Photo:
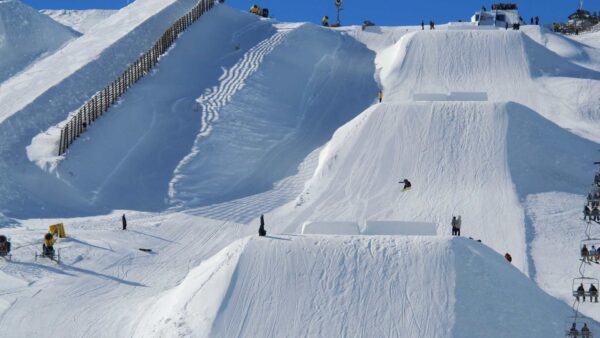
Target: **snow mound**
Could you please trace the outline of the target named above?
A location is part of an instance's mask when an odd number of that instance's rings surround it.
[[[521,337],[560,336],[563,331],[563,320],[571,311],[567,305],[547,295],[503,258],[479,243],[467,239],[386,237],[361,236],[353,237],[279,235],[265,238],[254,237],[237,242],[192,271],[180,285],[157,298],[141,320],[135,336],[184,336],[205,337],[252,336],[256,337],[307,336],[331,337],[335,336],[458,337],[496,337],[500,336]]]
[[[101,21],[107,18],[117,12],[116,10],[97,10],[40,10],[41,13],[50,17],[54,20],[79,32],[84,34]]]
[[[58,23],[17,0],[0,1],[0,83],[14,75],[39,58],[52,53],[68,41],[80,35],[69,28]]]

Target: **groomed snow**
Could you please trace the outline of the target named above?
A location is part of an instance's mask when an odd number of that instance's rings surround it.
[[[564,317],[571,313],[568,306],[544,293],[502,257],[479,243],[466,239],[412,237],[272,235],[264,238],[253,237],[234,243],[190,273],[179,286],[156,297],[141,321],[134,336],[170,336],[217,337],[243,336],[264,337],[332,337],[336,336],[371,337],[482,337],[552,337],[561,336]]]
[[[50,17],[54,20],[79,32],[85,34],[93,27],[100,22],[117,12],[117,10],[101,10],[94,9],[90,10],[40,10],[41,13]]]

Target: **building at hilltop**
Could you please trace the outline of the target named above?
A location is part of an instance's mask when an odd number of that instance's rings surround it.
[[[515,24],[524,25],[525,23],[519,14],[517,4],[508,3],[510,4],[498,3],[500,4],[493,4],[491,9],[489,10],[485,7],[478,11],[472,16],[471,21],[472,22],[479,26],[489,26],[506,27],[507,23],[511,27]]]

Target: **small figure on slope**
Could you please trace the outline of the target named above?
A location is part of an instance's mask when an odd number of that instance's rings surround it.
[[[412,185],[411,186],[411,182],[407,179],[403,179],[405,180],[399,182],[399,183],[403,183],[404,185],[403,190],[401,191],[406,191],[410,190]]]
[[[452,219],[451,223],[452,229],[452,236],[460,236],[460,230],[459,219],[455,216],[453,216]]]
[[[127,222],[125,214],[123,214],[122,217],[122,230],[126,230],[127,226]]]
[[[266,236],[266,232],[267,233],[264,227],[265,223],[264,222],[264,215],[261,215],[260,220],[260,226],[258,232],[259,236],[264,237],[262,236]]]
[[[331,26],[329,24],[329,20],[328,16],[324,16],[322,19],[322,26],[327,27]]]
[[[504,256],[506,260],[510,263],[512,262],[512,256],[508,253],[506,253],[505,256]]]

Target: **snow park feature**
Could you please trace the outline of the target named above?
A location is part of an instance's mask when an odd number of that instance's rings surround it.
[[[334,28],[303,22],[281,22],[210,0],[138,0],[112,13],[57,12],[48,14],[83,34],[66,28],[15,0],[0,1],[0,18],[23,12],[34,30],[0,28],[8,53],[28,49],[29,62],[0,60],[19,71],[0,82],[0,337],[306,337],[573,337],[598,336],[600,316],[595,298],[600,277],[598,223],[594,221],[600,175],[591,164],[600,161],[600,35],[562,36],[540,26],[523,26],[518,30],[468,23],[439,24],[431,31],[415,27],[347,26]],[[15,43],[42,29],[54,37],[52,46]],[[200,6],[211,8],[181,30],[171,28]],[[77,133],[59,157],[61,131],[68,122]],[[147,54],[166,35],[169,49]],[[283,9],[271,2],[271,15]],[[590,207],[582,216],[582,201]]]

